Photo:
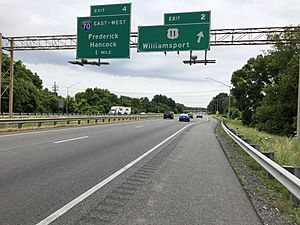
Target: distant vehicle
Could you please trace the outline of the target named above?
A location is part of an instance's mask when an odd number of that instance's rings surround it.
[[[131,113],[131,107],[125,107],[125,113],[126,115],[130,115]]]
[[[174,112],[170,111],[168,111],[164,113],[164,119],[174,119]]]
[[[127,115],[131,114],[131,109],[130,107],[116,106],[112,106],[109,113],[107,114],[112,115]]]
[[[144,112],[139,113],[142,115],[143,115],[147,114]]]
[[[188,117],[192,119],[193,119],[193,113],[191,111],[189,114],[188,112]]]
[[[190,118],[188,114],[181,114],[179,117],[179,121],[184,122],[190,122]]]
[[[200,118],[198,117],[203,118],[203,114],[205,114],[203,112],[199,112],[196,114],[196,118]]]

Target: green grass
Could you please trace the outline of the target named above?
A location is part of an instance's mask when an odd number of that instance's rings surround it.
[[[276,162],[281,165],[287,165],[291,166],[300,167],[300,147],[296,139],[292,138],[273,135],[263,132],[261,132],[253,128],[245,127],[247,126],[242,125],[240,121],[230,120],[225,120],[227,125],[230,128],[234,130],[239,134],[243,135],[243,136],[251,141],[251,143],[259,145],[260,151],[265,152],[275,152]]]

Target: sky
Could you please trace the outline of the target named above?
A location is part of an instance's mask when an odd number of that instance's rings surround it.
[[[186,65],[182,61],[189,58],[189,52],[184,51],[179,54],[169,52],[166,56],[162,53],[137,53],[137,49],[132,48],[130,59],[108,59],[110,66],[78,66],[69,64],[68,61],[76,59],[76,50],[44,51],[20,51],[15,53],[15,59],[23,61],[29,69],[38,74],[42,80],[44,87],[51,89],[55,81],[59,87],[59,94],[66,96],[68,86],[69,95],[73,96],[78,92],[84,91],[88,88],[102,88],[107,89],[116,94],[134,97],[147,97],[151,98],[156,94],[163,94],[186,106],[201,107],[206,107],[213,97],[222,92],[228,93],[230,88],[210,79],[212,78],[230,86],[230,80],[233,72],[245,65],[248,59],[262,53],[271,48],[271,46],[237,46],[217,47],[212,46],[208,54],[208,59],[215,59],[217,63],[206,65],[202,64]],[[269,27],[295,25],[300,25],[300,7],[299,0],[152,0],[134,0],[130,1],[116,0],[47,0],[0,0],[0,31],[5,37],[16,36],[69,34],[76,34],[77,17],[90,16],[90,5],[103,5],[107,4],[132,3],[131,22],[131,32],[137,31],[139,26],[162,25],[164,13],[211,11],[211,29],[233,28]],[[204,56],[204,52],[200,51],[192,52],[201,60]]]

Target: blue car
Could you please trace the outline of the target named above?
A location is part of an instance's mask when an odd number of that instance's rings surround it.
[[[179,121],[184,122],[190,122],[190,119],[188,115],[186,114],[181,114],[179,117]]]

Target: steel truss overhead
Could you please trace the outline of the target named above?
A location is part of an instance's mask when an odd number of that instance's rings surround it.
[[[279,34],[289,32],[300,32],[300,27],[294,26],[289,27],[274,27],[252,28],[224,29],[211,29],[210,46],[222,46],[245,45],[271,45],[276,43],[276,40],[268,38],[268,35],[273,34]],[[13,40],[14,42],[14,50],[20,51],[23,50],[63,50],[76,49],[77,35],[48,35],[46,36],[35,36],[3,37],[3,43],[2,50],[11,50],[10,41]],[[131,32],[131,41],[130,48],[137,48],[138,32]],[[300,43],[300,39],[290,40],[286,39],[281,39],[281,42],[285,44],[290,43]]]

